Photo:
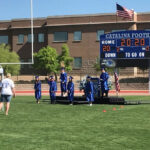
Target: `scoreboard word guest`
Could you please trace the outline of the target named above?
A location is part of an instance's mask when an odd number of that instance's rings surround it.
[[[150,58],[150,31],[132,30],[128,30],[130,31],[114,32],[106,34],[100,36],[100,56],[101,58],[110,59],[139,59]]]

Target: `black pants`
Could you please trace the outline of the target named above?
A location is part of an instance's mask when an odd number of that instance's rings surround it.
[[[107,98],[108,96],[108,92],[110,91],[106,90],[102,92],[102,99],[104,97],[104,93]]]

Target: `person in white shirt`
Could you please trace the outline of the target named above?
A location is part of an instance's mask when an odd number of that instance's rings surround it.
[[[2,80],[2,82],[0,84],[1,95],[0,102],[0,109],[1,111],[4,102],[6,102],[6,109],[5,114],[8,115],[8,112],[10,107],[10,103],[12,96],[15,97],[15,87],[14,82],[9,78],[11,78],[11,74],[9,73],[7,73],[6,78]]]

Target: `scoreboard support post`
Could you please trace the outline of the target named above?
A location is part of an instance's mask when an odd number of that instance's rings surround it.
[[[149,95],[150,93],[150,58],[148,62],[149,62],[148,66],[149,64],[149,77],[148,84],[149,88],[148,86],[149,90]]]

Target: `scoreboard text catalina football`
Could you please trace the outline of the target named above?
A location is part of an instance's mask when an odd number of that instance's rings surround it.
[[[150,31],[130,30],[129,31],[115,32],[110,33],[106,34],[100,36],[100,58],[107,59],[139,59],[150,58]]]

